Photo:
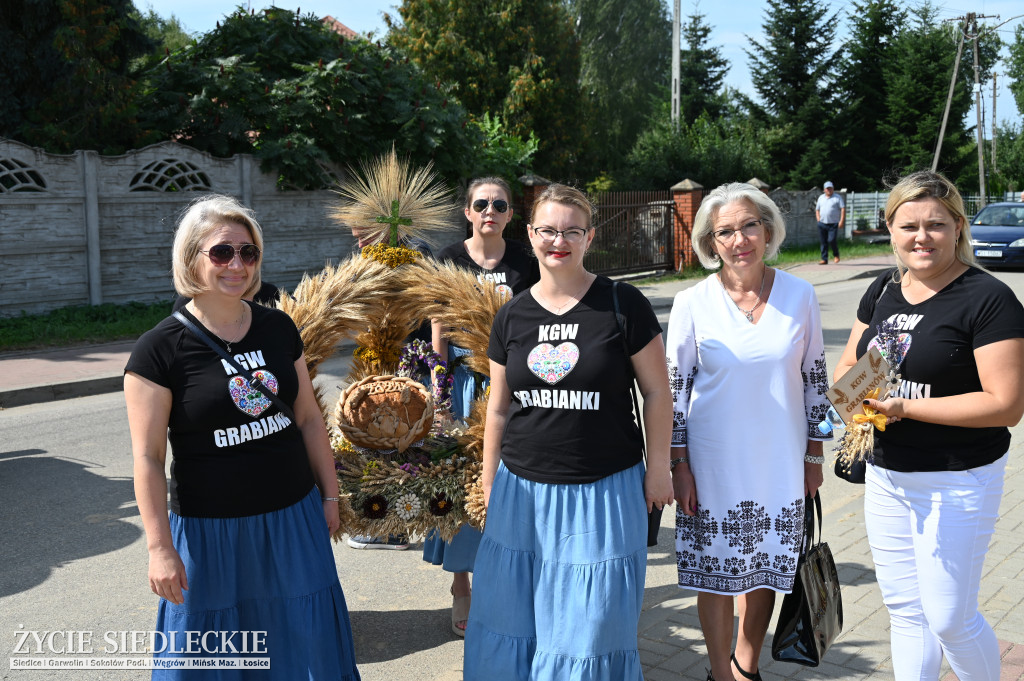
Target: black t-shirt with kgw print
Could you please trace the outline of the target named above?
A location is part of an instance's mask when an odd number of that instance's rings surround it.
[[[297,426],[263,395],[254,395],[233,368],[173,317],[169,317],[138,339],[125,369],[171,390],[173,398],[169,420],[169,438],[173,455],[170,486],[172,510],[179,515],[195,517],[240,517],[280,510],[304,498],[314,484],[302,436]],[[278,310],[251,303],[252,323],[245,337],[232,345],[232,356],[288,404],[294,404],[299,387],[294,363],[303,353],[302,339],[290,317]],[[209,335],[209,331],[185,309],[181,311]]]
[[[1006,339],[1024,337],[1024,309],[1010,288],[987,272],[971,268],[929,299],[913,305],[904,298],[900,284],[892,282],[892,269],[874,281],[863,296],[857,314],[858,320],[869,325],[857,344],[857,356],[861,357],[872,345],[877,346],[878,325],[887,320],[895,324],[904,358],[899,368],[902,380],[896,395],[909,399],[942,397],[981,391],[982,387],[974,354],[975,349]],[[1010,436],[1006,427],[972,428],[925,423],[911,419],[903,419],[876,433],[874,463],[883,468],[902,472],[966,470],[991,463],[1001,457],[1009,448]]]
[[[512,398],[500,455],[507,468],[518,476],[537,482],[563,484],[589,483],[636,465],[642,458],[642,441],[633,416],[629,371],[619,328],[614,314],[611,279],[598,276],[580,302],[559,316],[544,309],[527,290],[500,309],[493,323],[487,357],[504,366]],[[636,354],[662,332],[651,305],[639,290],[627,284],[618,284],[620,310],[626,317],[626,341],[630,355]]]
[[[539,266],[536,259],[525,245],[520,242],[505,239],[505,252],[500,262],[491,270],[484,269],[473,260],[466,251],[464,242],[460,241],[450,245],[440,251],[436,257],[439,262],[449,262],[475,273],[479,282],[489,281],[509,298],[531,286],[539,280]]]

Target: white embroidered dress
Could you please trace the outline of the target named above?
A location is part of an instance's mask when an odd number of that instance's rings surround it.
[[[735,596],[764,586],[784,593],[791,591],[802,537],[803,513],[804,456],[808,439],[827,440],[816,428],[827,412],[827,377],[818,303],[811,284],[779,270],[758,324],[751,324],[737,308],[714,274],[675,297],[668,328],[667,351],[674,402],[673,446],[686,446],[697,489],[698,514],[690,517],[677,510],[676,550],[680,587]]]

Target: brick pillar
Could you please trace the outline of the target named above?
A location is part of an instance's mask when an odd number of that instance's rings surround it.
[[[763,193],[768,194],[770,189],[770,185],[756,177],[752,177],[747,183],[762,191]]]
[[[523,196],[522,215],[525,224],[529,222],[533,204],[538,196],[553,182],[538,175],[530,174],[519,177],[519,181],[523,190]]]
[[[693,250],[690,236],[695,217],[703,197],[703,186],[689,179],[685,179],[671,188],[674,204],[673,247],[676,271],[697,263],[696,255]]]

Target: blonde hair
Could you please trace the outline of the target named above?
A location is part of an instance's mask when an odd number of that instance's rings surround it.
[[[586,228],[590,229],[597,212],[596,208],[583,192],[574,187],[555,183],[550,185],[537,197],[532,206],[530,220],[531,224],[535,221],[535,217],[540,206],[545,203],[552,202],[577,208],[581,210],[587,218]]]
[[[786,235],[785,222],[776,204],[762,191],[747,183],[728,183],[717,187],[705,196],[695,217],[691,235],[692,246],[699,260],[705,268],[713,270],[721,267],[721,260],[713,247],[714,223],[720,209],[729,204],[740,201],[752,203],[767,233],[765,259],[771,259],[776,256]]]
[[[890,187],[890,192],[885,208],[885,219],[891,231],[896,211],[905,203],[928,198],[937,199],[954,219],[960,223],[960,232],[954,251],[956,259],[967,266],[980,267],[974,256],[969,226],[962,197],[954,185],[944,175],[928,171],[917,171],[906,176]],[[898,282],[907,269],[896,251],[895,241],[891,242],[897,261],[897,272],[893,275],[894,282]]]
[[[175,290],[184,297],[192,298],[206,291],[198,276],[197,265],[201,246],[213,231],[225,223],[237,223],[247,228],[252,242],[262,253],[254,268],[254,276],[243,296],[247,299],[257,292],[261,285],[261,272],[263,245],[263,234],[252,210],[244,206],[235,198],[224,195],[208,195],[193,201],[181,216],[175,233],[172,252],[172,271]]]

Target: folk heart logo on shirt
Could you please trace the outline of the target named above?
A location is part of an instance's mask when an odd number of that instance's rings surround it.
[[[571,342],[565,342],[555,346],[549,343],[542,343],[536,346],[528,355],[528,366],[533,374],[550,385],[554,385],[571,372],[578,362],[580,354],[578,346]]]
[[[228,382],[229,393],[236,406],[243,412],[253,417],[258,416],[271,405],[271,401],[260,392],[250,388],[246,379],[237,375],[230,378]],[[252,370],[253,377],[257,379],[268,389],[276,395],[278,392],[278,380],[270,371],[263,369]]]

